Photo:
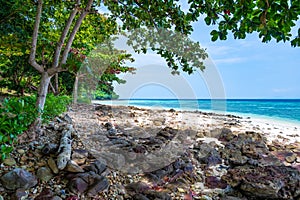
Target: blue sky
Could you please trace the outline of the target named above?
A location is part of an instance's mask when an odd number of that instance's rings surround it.
[[[217,98],[300,98],[300,48],[292,48],[289,43],[277,43],[273,41],[263,44],[256,33],[249,35],[243,40],[234,40],[230,34],[226,41],[221,41],[211,42],[210,33],[212,27],[206,26],[203,19],[199,19],[198,23],[193,23],[194,31],[191,37],[194,41],[199,41],[202,47],[206,48],[210,59],[208,63],[207,68],[204,72],[197,72],[190,76],[182,72],[178,78],[171,75],[163,60],[152,53],[141,55],[134,54],[132,50],[128,49],[135,57],[136,61],[133,65],[137,67],[137,73],[134,75],[128,75],[122,76],[127,82],[127,84],[121,85],[115,85],[116,91],[120,96],[120,98]],[[120,46],[124,47],[124,44]]]

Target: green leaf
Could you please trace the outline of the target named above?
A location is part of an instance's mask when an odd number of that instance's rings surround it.
[[[204,18],[205,21],[207,25],[210,25],[212,20],[211,18],[207,16],[207,17]]]

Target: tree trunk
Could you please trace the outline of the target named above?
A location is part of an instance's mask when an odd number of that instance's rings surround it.
[[[73,104],[77,104],[78,91],[78,87],[79,77],[77,73],[75,76],[75,78],[73,90]]]
[[[57,72],[55,75],[55,92],[56,90],[55,95],[58,95],[59,93],[59,80],[58,76],[59,76]]]
[[[39,87],[37,100],[36,105],[39,110],[39,114],[44,108],[45,102],[48,91],[49,83],[50,85],[51,76],[49,76],[47,72],[43,72],[42,75]]]

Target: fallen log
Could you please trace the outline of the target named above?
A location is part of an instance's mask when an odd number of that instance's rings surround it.
[[[73,126],[70,124],[68,124],[64,130],[63,130],[61,139],[60,140],[60,145],[58,150],[59,154],[57,158],[57,165],[58,169],[63,170],[66,166],[69,160],[71,160],[71,152],[72,136],[71,136],[74,131]]]

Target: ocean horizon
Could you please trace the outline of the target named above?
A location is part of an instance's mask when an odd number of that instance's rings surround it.
[[[232,114],[239,115],[243,117],[251,117],[272,119],[277,120],[296,123],[299,124],[300,122],[300,99],[156,99],[134,98],[129,99],[105,100],[97,100],[92,102],[99,103],[117,105],[126,105],[149,108],[176,109],[180,110],[195,111],[213,112],[225,114]]]

